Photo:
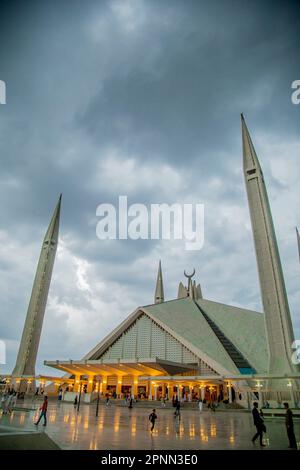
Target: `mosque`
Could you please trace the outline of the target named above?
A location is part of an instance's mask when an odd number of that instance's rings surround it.
[[[286,400],[294,407],[300,406],[300,368],[292,362],[294,336],[287,296],[274,227],[263,173],[242,114],[243,166],[255,247],[263,308],[263,312],[256,312],[204,299],[200,287],[193,278],[195,273],[186,274],[187,284],[179,283],[177,299],[165,301],[161,262],[159,266],[153,305],[139,306],[116,328],[81,359],[48,361],[43,362],[49,367],[65,372],[63,377],[35,376],[35,364],[58,239],[61,196],[44,239],[15,368],[8,381],[27,393],[34,393],[35,381],[39,380],[41,389],[48,383],[48,393],[56,393],[60,387],[64,390],[64,400],[71,401],[80,392],[85,402],[91,402],[101,396],[121,397],[128,393],[145,400],[171,399],[176,396],[188,401],[199,399],[236,401],[241,407],[249,407],[253,400],[267,401],[275,406]]]

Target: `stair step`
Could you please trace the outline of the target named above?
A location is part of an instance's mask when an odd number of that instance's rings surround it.
[[[206,320],[221,343],[235,364],[239,368],[248,368],[252,369],[251,365],[248,362],[240,352],[230,340],[226,336],[214,322],[200,307],[197,303],[195,303],[197,307],[201,312]]]

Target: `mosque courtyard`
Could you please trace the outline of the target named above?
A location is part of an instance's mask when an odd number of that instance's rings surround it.
[[[99,450],[119,450],[132,449],[155,450],[212,450],[237,449],[242,450],[260,449],[258,440],[254,446],[250,440],[255,432],[250,412],[238,410],[221,410],[214,412],[207,410],[200,412],[196,409],[181,409],[181,420],[173,416],[173,408],[156,407],[158,418],[153,434],[150,430],[150,426],[148,418],[151,408],[144,408],[136,406],[130,411],[127,406],[117,406],[113,403],[109,408],[102,402],[99,407],[98,417],[96,417],[96,405],[81,405],[78,413],[72,404],[50,401],[48,411],[48,423],[45,428],[40,421],[39,426],[35,426],[34,422],[38,415],[38,403],[26,402],[19,406],[9,415],[0,414],[0,444],[2,436],[32,436],[32,433],[45,433],[56,444],[62,449]],[[288,448],[284,417],[264,417],[268,433],[263,437],[266,447],[261,450],[278,449],[283,450]],[[299,448],[300,440],[300,421],[298,417],[295,421],[295,432]]]

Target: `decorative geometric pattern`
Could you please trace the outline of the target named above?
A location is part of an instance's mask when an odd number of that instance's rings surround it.
[[[134,359],[138,362],[138,358],[154,358],[187,364],[198,364],[202,374],[214,374],[215,372],[206,364],[171,335],[146,315],[142,314],[101,356],[98,358],[104,361],[110,359]]]

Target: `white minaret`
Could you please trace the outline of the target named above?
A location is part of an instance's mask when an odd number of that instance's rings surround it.
[[[15,367],[12,374],[13,379],[23,376],[35,376],[35,367],[40,338],[51,278],[54,263],[58,240],[61,199],[62,196],[60,196],[49,226],[44,239],[39,259],[31,295],[19,350]],[[20,390],[25,391],[25,384],[22,380]]]
[[[243,165],[254,240],[261,292],[269,351],[269,373],[284,375],[295,371],[295,367],[291,361],[292,352],[291,347],[294,337],[286,290],[277,243],[267,192],[262,171],[244,119],[242,114]]]
[[[157,279],[156,283],[155,296],[154,302],[156,303],[160,303],[164,302],[164,293],[163,282],[161,265],[161,261],[159,261],[159,265]]]

